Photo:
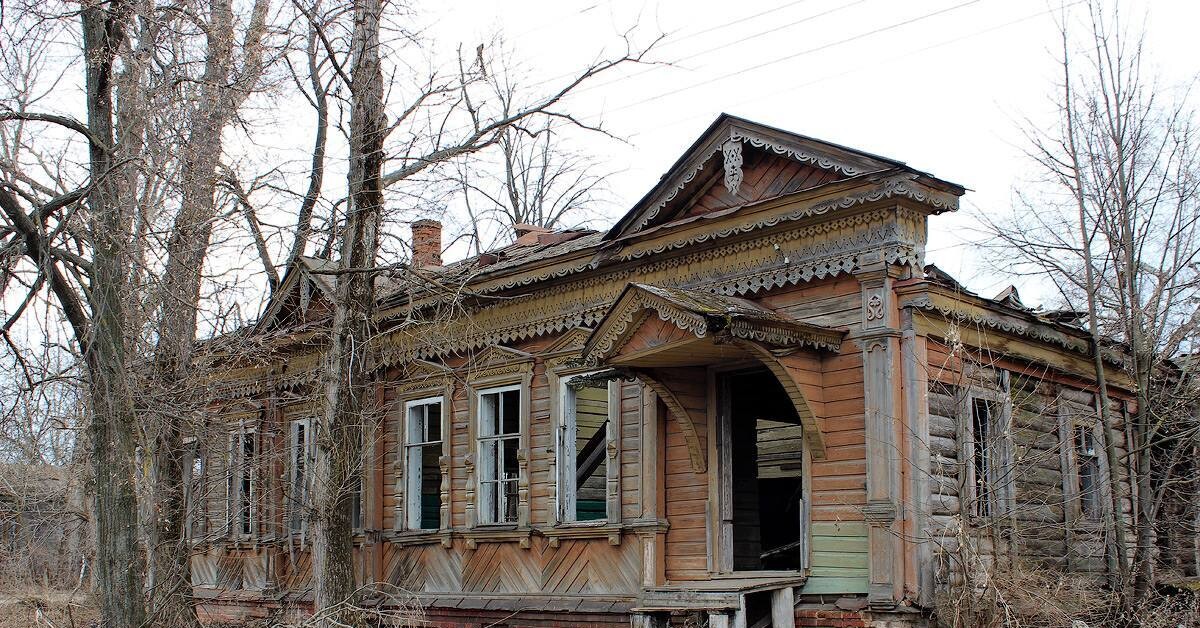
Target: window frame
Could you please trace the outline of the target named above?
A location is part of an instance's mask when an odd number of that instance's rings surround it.
[[[961,500],[966,516],[975,521],[990,521],[1007,516],[1013,512],[1015,492],[1014,479],[1014,460],[1011,433],[1013,407],[1007,371],[998,371],[997,388],[987,388],[976,386],[965,387],[960,409],[959,429],[962,457],[960,466],[963,475]],[[975,410],[980,401],[989,408],[986,446],[981,453],[977,439]],[[982,465],[987,474],[987,495],[979,496],[979,455],[983,456]]]
[[[572,456],[566,455],[573,451],[577,438],[569,440],[565,438],[571,427],[575,427],[573,433],[578,433],[573,402],[574,392],[570,385],[572,380],[596,374],[601,371],[584,371],[556,375],[553,389],[556,393],[553,420],[553,456],[552,460],[554,484],[552,523],[557,526],[602,526],[620,522],[619,484],[620,480],[620,458],[611,454],[619,453],[619,443],[621,407],[621,384],[619,380],[607,381],[607,420],[604,446],[606,450],[602,455],[606,457],[605,490],[605,517],[597,519],[580,521],[574,518],[574,500],[577,496],[578,488],[575,484],[575,464]],[[574,489],[569,495],[567,489]]]
[[[446,465],[449,430],[448,419],[449,414],[447,401],[450,397],[442,392],[428,392],[423,395],[406,399],[402,403],[403,413],[399,426],[399,448],[398,465],[400,470],[397,494],[397,511],[394,528],[414,532],[433,532],[446,529],[448,525],[446,518],[448,508],[443,497],[445,493],[445,484],[448,480]],[[439,461],[438,468],[439,500],[437,525],[433,528],[420,527],[420,490],[416,491],[417,501],[414,509],[413,496],[413,475],[410,468],[412,450],[434,446],[438,447]],[[433,441],[410,442],[411,430],[411,412],[413,408],[436,404],[440,406],[438,420],[440,440]],[[417,525],[413,525],[414,513],[417,519]],[[426,413],[426,420],[430,416]]]
[[[1067,506],[1067,520],[1071,527],[1082,529],[1099,529],[1105,526],[1111,514],[1109,469],[1104,451],[1103,427],[1097,396],[1089,392],[1064,387],[1059,391],[1058,406],[1060,447],[1062,451],[1064,496]],[[1080,473],[1081,469],[1076,436],[1081,428],[1091,434],[1094,447],[1097,472],[1095,494],[1098,507],[1095,513],[1088,514],[1084,512]]]
[[[513,382],[509,379],[508,383],[492,382],[471,387],[470,398],[472,402],[470,422],[471,428],[472,450],[474,454],[474,476],[471,487],[475,493],[469,502],[468,524],[473,527],[524,528],[529,526],[528,481],[529,395],[529,382],[525,380]],[[485,395],[500,394],[516,391],[518,399],[518,431],[486,436],[481,435],[483,400]],[[517,441],[516,455],[517,477],[510,480],[484,480],[484,442],[500,442],[513,439]],[[485,516],[485,510],[487,494],[484,484],[495,483],[498,497],[501,482],[516,482],[516,502],[515,519],[497,521]]]
[[[206,535],[208,531],[208,518],[207,499],[205,488],[205,482],[208,470],[208,462],[199,440],[193,437],[184,439],[184,444],[188,449],[190,463],[185,469],[184,488],[186,492],[184,500],[185,508],[185,518],[184,533],[185,537],[194,544],[200,542]],[[197,462],[199,467],[197,474]]]
[[[257,460],[261,454],[261,445],[258,441],[258,432],[256,428],[247,426],[238,426],[228,432],[225,523],[226,533],[229,538],[237,540],[254,539],[257,535],[257,519],[259,512],[258,500],[260,489],[258,485]],[[252,458],[248,464],[245,458],[245,442],[251,442],[253,449]],[[242,519],[241,503],[246,503],[246,519]],[[243,489],[248,484],[249,496],[245,497]],[[249,532],[245,531],[243,524],[249,527]]]

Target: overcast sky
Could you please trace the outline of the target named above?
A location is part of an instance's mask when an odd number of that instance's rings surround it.
[[[468,50],[501,32],[533,84],[554,80],[596,58],[602,49],[616,50],[617,34],[635,26],[634,42],[645,43],[657,32],[668,34],[652,56],[673,65],[627,68],[621,76],[602,77],[567,103],[571,109],[628,141],[622,144],[594,136],[575,138],[574,147],[593,152],[616,172],[611,181],[612,206],[603,208],[611,221],[640,197],[721,111],[897,159],[970,188],[958,215],[933,218],[928,258],[989,297],[1010,281],[981,266],[963,242],[971,237],[972,212],[1009,211],[1013,187],[1030,175],[1021,154],[1023,121],[1045,126],[1051,119],[1051,96],[1057,79],[1055,61],[1057,3],[1040,0],[783,0],[684,0],[610,1],[458,0],[418,5],[432,22],[428,34],[441,48],[458,41]],[[1158,0],[1123,2],[1131,22],[1145,18],[1153,70],[1164,85],[1192,81],[1200,70],[1200,49],[1195,34],[1200,2]],[[1027,285],[1025,299],[1038,301],[1037,286]]]

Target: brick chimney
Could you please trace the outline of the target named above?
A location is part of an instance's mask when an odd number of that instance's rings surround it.
[[[438,221],[430,219],[421,219],[412,223],[412,266],[416,268],[433,268],[442,266],[442,244],[441,240],[442,224]]]

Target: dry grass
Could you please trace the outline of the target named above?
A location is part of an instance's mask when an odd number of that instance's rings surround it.
[[[95,624],[99,616],[97,608],[92,597],[85,593],[27,587],[22,589],[0,590],[0,628],[85,628]]]

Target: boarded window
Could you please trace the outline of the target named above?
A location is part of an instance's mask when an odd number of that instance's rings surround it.
[[[574,378],[567,381],[563,391],[562,410],[559,418],[557,442],[558,496],[559,521],[568,522],[603,520],[607,518],[607,446],[610,428],[610,382],[595,382],[581,378]]]
[[[440,527],[440,469],[439,460],[442,453],[442,410],[443,400],[440,396],[408,402],[406,406],[405,471],[405,492],[406,526],[410,529],[436,529]]]
[[[229,443],[229,471],[227,479],[227,520],[228,528],[232,534],[240,536],[249,536],[254,533],[255,505],[256,493],[254,471],[254,466],[256,459],[256,445],[254,432],[242,430],[231,433]]]
[[[482,391],[479,395],[478,408],[479,495],[478,510],[479,523],[512,523],[517,521],[519,470],[518,452],[520,448],[521,401],[519,385]]]
[[[1078,491],[1080,498],[1080,515],[1088,519],[1099,519],[1102,511],[1100,461],[1097,451],[1095,433],[1091,428],[1083,425],[1076,425],[1074,439],[1075,443],[1077,467]]]

